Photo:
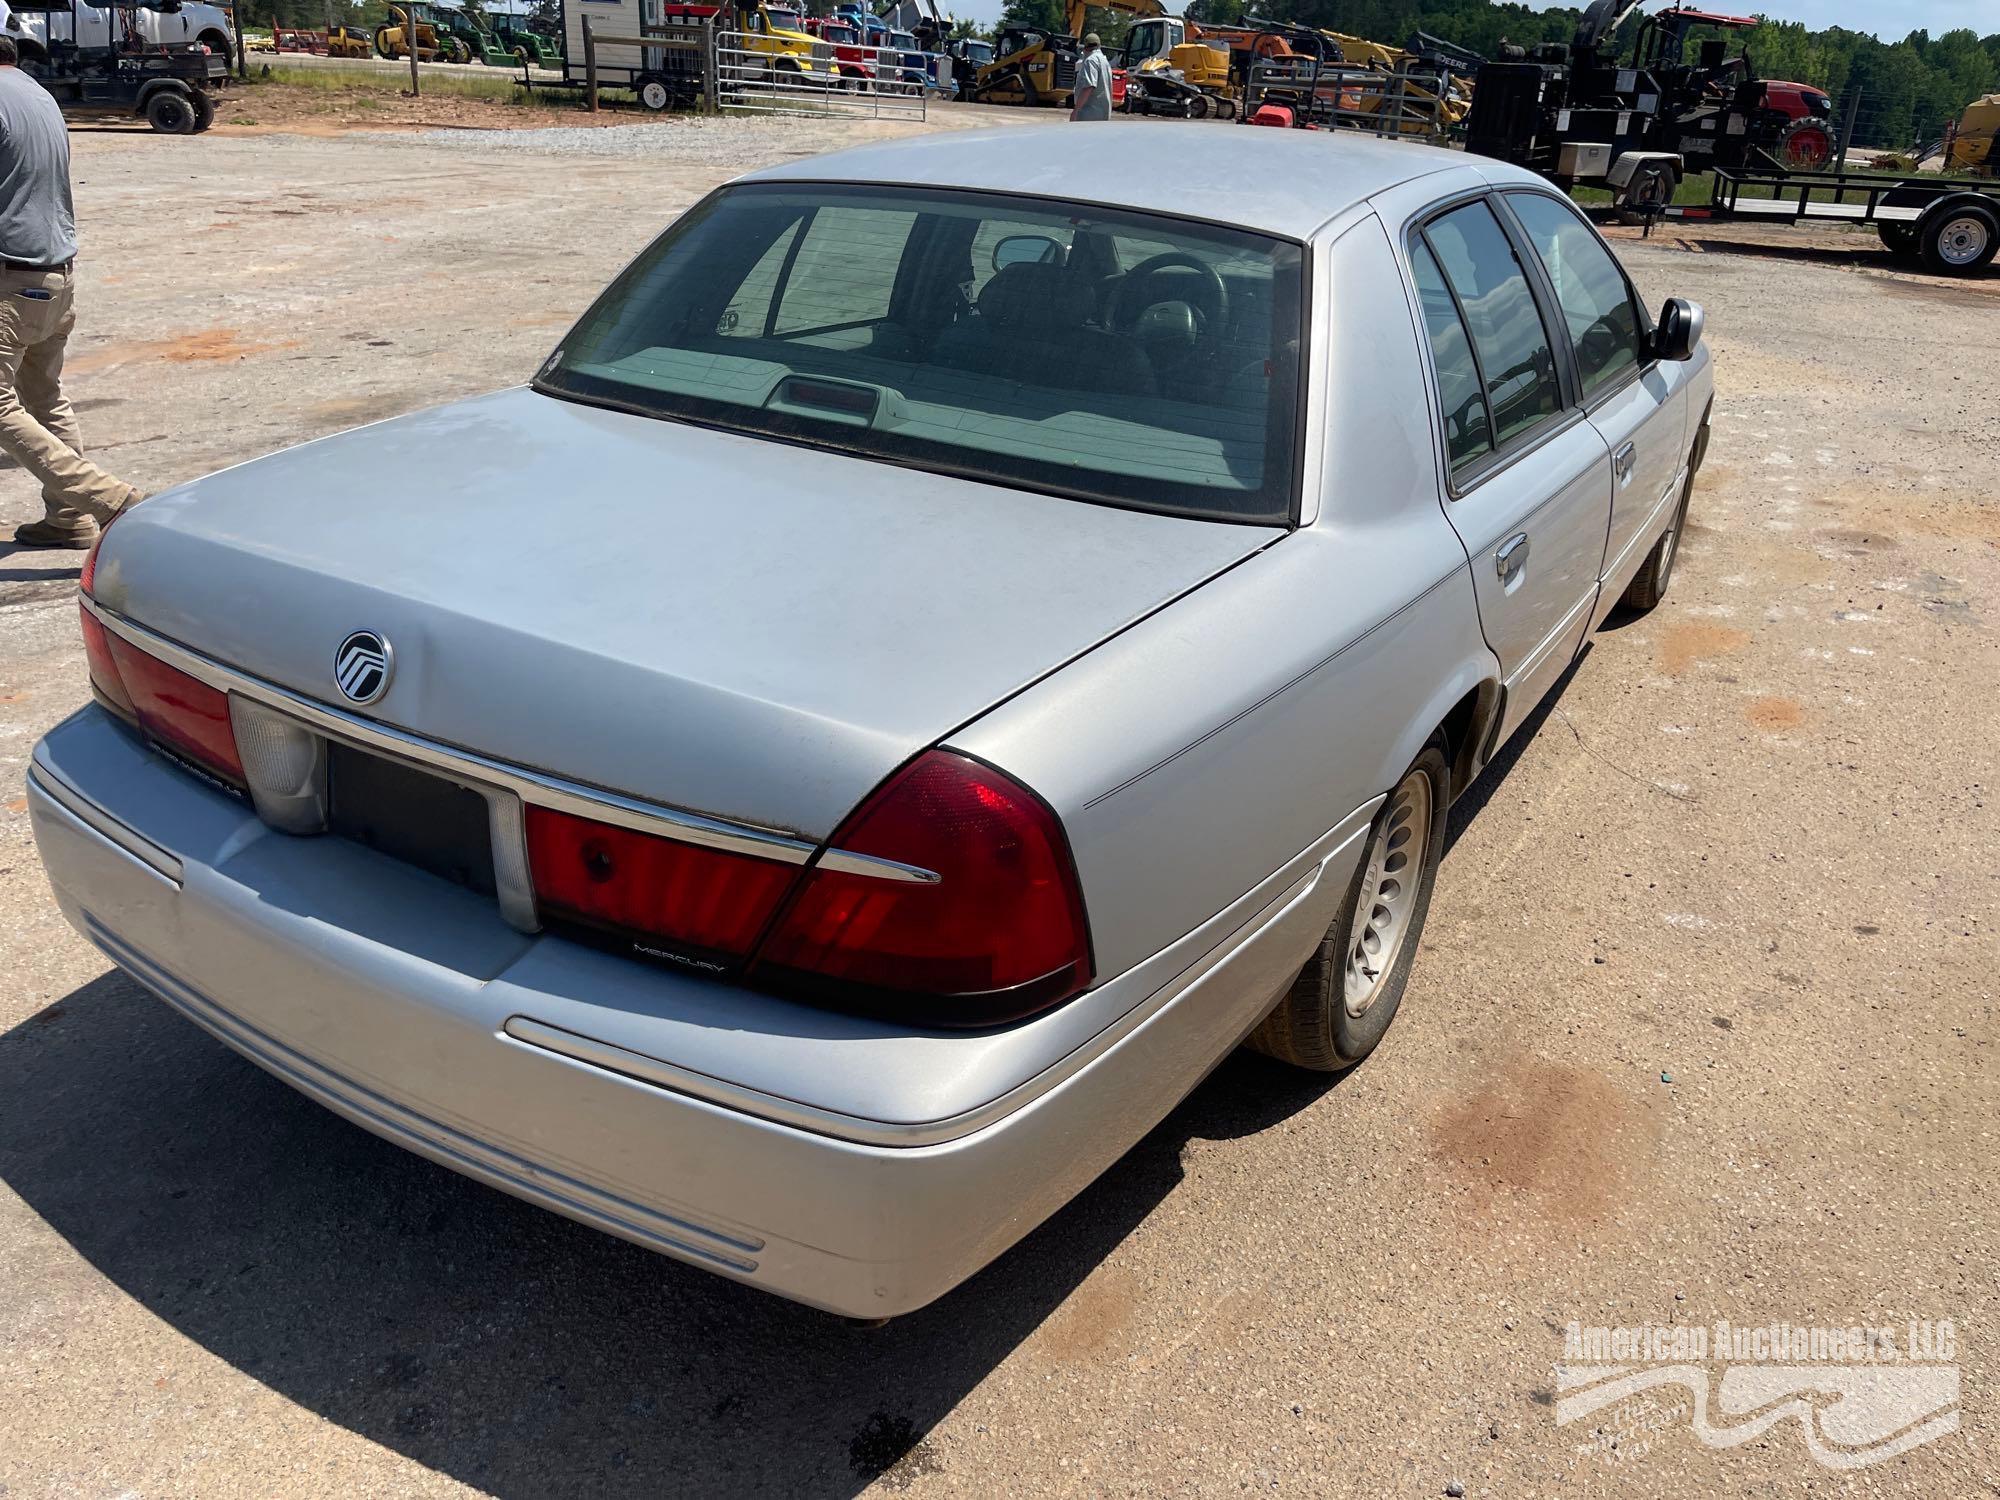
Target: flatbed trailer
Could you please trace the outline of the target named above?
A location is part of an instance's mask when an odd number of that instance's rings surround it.
[[[1679,221],[1797,223],[1810,221],[1871,224],[1892,253],[1920,261],[1940,275],[1974,275],[1986,266],[2000,248],[2000,181],[1864,172],[1795,172],[1716,169],[1708,205],[1667,205],[1658,216]]]

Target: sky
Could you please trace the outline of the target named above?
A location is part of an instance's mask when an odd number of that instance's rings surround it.
[[[1934,36],[1956,28],[1971,28],[1982,36],[2000,32],[2000,0],[1763,0],[1759,3],[1736,0],[1711,0],[1714,9],[1766,15],[1779,20],[1800,21],[1817,28],[1837,25],[1853,31],[1872,33],[1888,41],[1897,41],[1914,29],[1926,29]],[[999,19],[1004,0],[940,0],[940,7],[951,14],[990,25]],[[1268,6],[1257,7],[1282,15],[1282,0],[1270,0]],[[1167,0],[1171,9],[1182,9],[1182,0]]]

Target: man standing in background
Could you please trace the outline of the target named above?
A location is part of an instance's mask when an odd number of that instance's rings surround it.
[[[0,448],[42,483],[46,518],[17,527],[14,541],[25,546],[88,548],[102,523],[142,495],[130,485],[83,459],[73,410],[60,385],[66,341],[74,326],[73,265],[76,252],[67,131],[59,106],[41,85],[18,68],[18,49],[12,38],[0,34]]]
[[[1092,32],[1082,39],[1082,54],[1077,69],[1070,120],[1110,120],[1113,88],[1112,72],[1108,60],[1102,52],[1100,38]]]

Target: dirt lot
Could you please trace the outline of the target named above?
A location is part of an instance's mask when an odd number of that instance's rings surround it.
[[[935,1307],[874,1332],[773,1300],[555,1219],[385,1146],[288,1091],[146,999],[58,919],[34,856],[21,794],[32,740],[86,699],[73,600],[77,556],[0,551],[0,1495],[544,1494],[1167,1493],[1546,1494],[2000,1493],[1996,1170],[1996,695],[2000,664],[2000,415],[1993,358],[1997,278],[1965,286],[1897,272],[1864,240],[1705,232],[1620,243],[1651,301],[1682,292],[1706,303],[1718,381],[1715,439],[1674,593],[1655,615],[1600,637],[1551,709],[1459,809],[1410,1003],[1380,1054],[1335,1082],[1233,1059],[1107,1176],[990,1270]],[[484,138],[79,135],[77,202],[87,250],[73,378],[88,441],[148,489],[344,427],[522,379],[605,278],[679,208],[741,164],[832,144],[843,127],[743,124],[618,156],[503,153]],[[1851,1325],[1956,1320],[1961,1430],[1853,1475],[1814,1466],[1793,1420],[1723,1452],[1696,1441],[1680,1386],[1593,1421],[1559,1427],[1552,1373],[1566,1324],[1713,1323]],[[37,513],[24,476],[0,470],[0,523]],[[548,525],[591,525],[589,496],[550,496]]]

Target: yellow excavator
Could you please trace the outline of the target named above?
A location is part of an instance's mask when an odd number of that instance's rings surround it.
[[[1971,103],[1951,130],[1945,169],[1952,171],[1984,172],[1989,175],[2000,176],[2000,94],[1989,94]]]
[[[1123,53],[1111,60],[1122,76],[1116,92],[1127,99],[1137,77],[1153,80],[1141,86],[1148,96],[1177,101],[1175,107],[1162,107],[1156,112],[1188,115],[1224,113],[1216,104],[1226,102],[1232,114],[1228,44],[1206,45],[1193,41],[1198,29],[1193,21],[1171,14],[1160,0],[1066,0],[1066,31],[1059,33],[1032,26],[1003,26],[995,40],[993,61],[978,70],[967,93],[976,102],[1069,107],[1073,96],[1076,67],[1091,8],[1113,11],[1137,17]]]

